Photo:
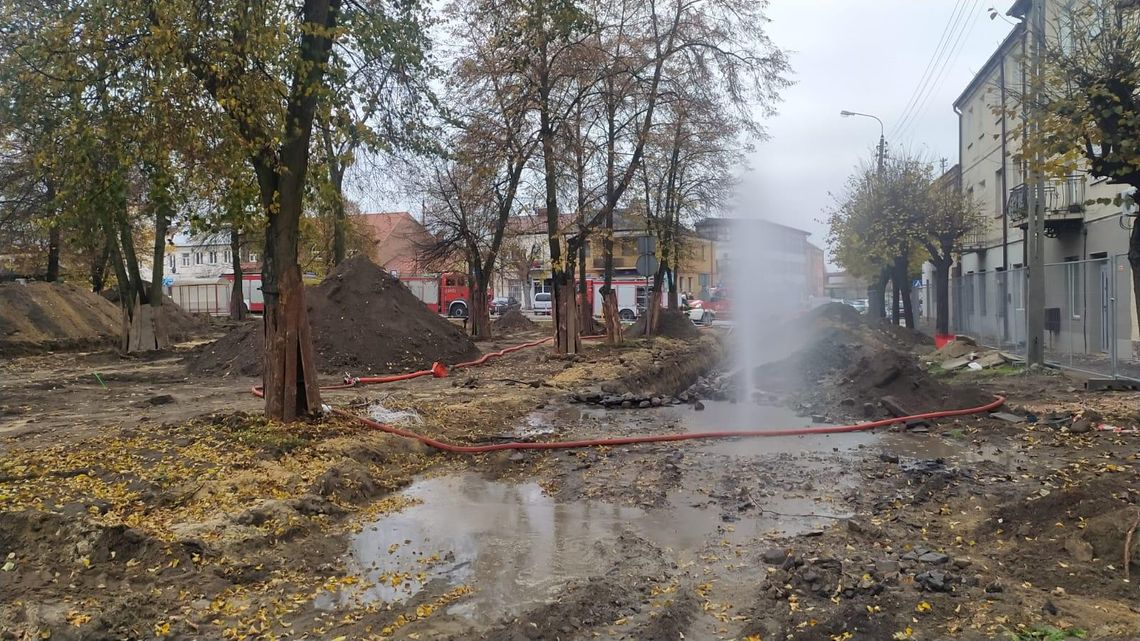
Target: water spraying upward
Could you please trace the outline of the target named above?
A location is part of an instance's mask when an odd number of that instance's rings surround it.
[[[726,219],[727,250],[723,258],[726,288],[720,293],[731,298],[734,342],[734,367],[738,373],[738,399],[750,403],[758,390],[757,370],[767,364],[787,357],[796,347],[791,339],[790,330],[796,315],[807,308],[807,283],[806,232],[760,219]]]

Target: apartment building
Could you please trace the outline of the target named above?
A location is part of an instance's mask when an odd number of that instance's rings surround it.
[[[1035,3],[1046,8],[1046,39],[1066,38],[1066,18],[1074,0],[1017,0],[1008,15],[1020,20],[953,104],[959,123],[960,189],[983,210],[983,224],[964,241],[951,292],[952,326],[958,331],[985,337],[1015,347],[1024,342],[1025,300],[1026,231],[1030,188],[1026,167],[1017,157],[1026,133],[1021,96],[1026,95],[1027,16]],[[1092,203],[1097,199],[1115,197],[1127,188],[1081,172],[1067,176],[1046,179],[1042,207],[1045,227],[1046,349],[1109,353],[1111,336],[1118,336],[1118,347],[1131,354],[1135,320],[1127,321],[1132,305],[1128,287],[1120,287],[1117,276],[1131,276],[1120,269],[1128,243],[1127,223],[1121,206]],[[1125,322],[1114,320],[1116,311],[1125,315]]]

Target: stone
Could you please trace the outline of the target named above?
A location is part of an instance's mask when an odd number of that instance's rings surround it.
[[[1004,591],[1004,585],[999,581],[995,580],[984,587],[984,591],[987,593],[1000,593]]]
[[[620,405],[620,407],[624,409],[628,409],[633,407],[633,405],[632,401],[628,400],[623,400]]]
[[[789,557],[786,551],[778,548],[772,548],[762,552],[761,557],[764,562],[773,565],[783,565]]]
[[[840,404],[841,406],[850,407],[854,406],[856,403],[855,398],[848,397],[841,400]]]
[[[951,588],[950,584],[952,580],[951,576],[941,571],[933,570],[920,573],[915,576],[915,581],[925,589],[934,592],[949,592]]]
[[[888,395],[881,397],[880,402],[893,416],[898,417],[909,416],[915,414],[906,408],[893,396]]]
[[[695,402],[693,406],[695,411],[702,411],[705,409],[705,405],[700,401],[699,400]]]
[[[967,355],[961,357],[944,361],[941,366],[943,370],[950,371],[961,369],[973,361],[971,355]]]
[[[1064,548],[1075,561],[1085,562],[1091,561],[1094,557],[1094,551],[1092,545],[1078,536],[1071,536],[1064,543]]]
[[[1069,428],[1070,433],[1078,434],[1082,434],[1090,432],[1092,428],[1092,422],[1086,418],[1082,418],[1073,422],[1073,423]]]
[[[651,407],[659,407],[663,405],[663,400],[659,397],[653,397],[650,401]]]
[[[949,557],[945,554],[931,551],[932,552],[927,552],[919,556],[917,560],[920,562],[930,564],[943,564],[949,561]]]
[[[822,415],[816,414],[811,416],[811,420],[815,423],[827,423],[827,417]]]
[[[994,351],[986,354],[979,358],[976,362],[984,368],[988,368],[997,367],[1006,364],[1007,361],[1001,353]]]
[[[872,418],[875,414],[876,410],[874,404],[868,402],[863,404],[863,413],[865,418]]]
[[[645,409],[651,407],[652,405],[651,401],[647,400],[643,400],[639,402],[638,407],[641,409]]]
[[[898,561],[886,559],[878,561],[874,564],[876,571],[885,576],[890,576],[898,573],[900,569],[900,565]]]
[[[895,464],[899,463],[900,459],[898,455],[892,453],[884,452],[879,454],[879,459],[884,462]]]
[[[1022,423],[1026,421],[1025,417],[1005,412],[996,412],[989,415],[992,418],[1015,424]]]

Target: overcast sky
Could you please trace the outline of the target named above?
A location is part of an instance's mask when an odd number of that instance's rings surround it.
[[[823,248],[827,229],[819,220],[832,201],[829,192],[838,192],[860,161],[870,160],[881,130],[873,119],[838,116],[842,109],[878,115],[886,126],[888,149],[906,148],[935,158],[946,157],[950,166],[957,161],[957,119],[951,105],[1013,26],[1001,18],[990,19],[987,8],[994,6],[1004,15],[1012,0],[771,0],[769,29],[775,44],[789,51],[796,84],[785,92],[779,115],[768,123],[771,140],[758,145],[739,187],[739,216],[762,217],[812,232],[811,241]],[[955,37],[937,58],[925,103],[901,132],[895,131],[946,30]]]

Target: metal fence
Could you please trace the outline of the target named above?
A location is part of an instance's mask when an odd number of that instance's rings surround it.
[[[1096,375],[1140,380],[1140,357],[1137,352],[1140,334],[1137,329],[1131,267],[1125,255],[1113,257],[1047,264],[1044,273],[1045,291],[1045,358],[1048,363]],[[1018,268],[965,274],[950,281],[950,325],[952,333],[970,336],[985,345],[998,348],[1024,359],[1026,353],[1026,322],[1027,270]],[[937,299],[932,287],[924,282],[915,292],[920,327],[932,331]]]
[[[181,284],[176,283],[168,289],[170,295],[174,302],[188,312],[196,314],[207,314],[215,316],[229,315],[229,305],[232,287],[231,283],[222,282],[220,283],[203,283]]]

